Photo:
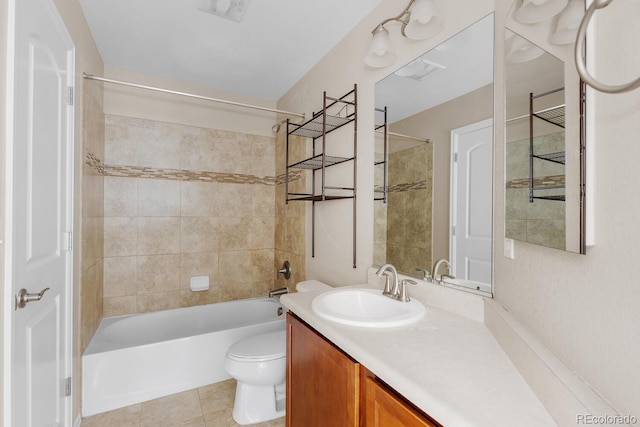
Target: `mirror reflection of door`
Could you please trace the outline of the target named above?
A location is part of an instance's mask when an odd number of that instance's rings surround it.
[[[450,247],[451,214],[450,210],[451,148],[451,131],[484,120],[493,121],[493,45],[494,23],[493,15],[488,15],[382,80],[376,84],[376,126],[380,125],[386,106],[387,126],[392,133],[410,137],[390,136],[387,148],[388,184],[387,203],[383,200],[385,150],[383,133],[376,132],[376,148],[374,220],[374,264],[392,263],[403,273],[421,277],[422,273],[418,269],[430,271],[437,260],[444,259],[459,263],[451,258]],[[448,281],[452,285],[491,293],[491,262],[489,253],[482,285],[473,286],[465,278]],[[488,201],[488,211],[483,217],[492,218],[492,187],[488,187],[488,195],[482,194]],[[463,270],[479,270],[477,265],[472,269],[463,266]],[[490,131],[491,150],[493,146],[493,135]],[[490,225],[487,239],[492,240]],[[492,176],[492,167],[488,166],[488,172]]]
[[[453,267],[455,279],[487,284],[491,284],[492,270],[492,235],[493,137],[493,120],[489,119],[465,127],[452,130],[451,201],[451,224],[450,257]]]

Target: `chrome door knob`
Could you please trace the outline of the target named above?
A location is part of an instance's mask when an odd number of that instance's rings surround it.
[[[44,295],[45,292],[51,288],[47,287],[38,293],[29,293],[26,289],[22,288],[15,297],[15,310],[20,308],[24,308],[29,302],[40,301]]]

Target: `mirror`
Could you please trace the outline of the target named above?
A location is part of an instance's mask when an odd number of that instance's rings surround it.
[[[505,237],[534,244],[584,254],[581,192],[583,171],[581,155],[582,135],[579,83],[571,67],[566,67],[565,62],[530,40],[534,40],[561,55],[572,49],[572,45],[560,48],[549,43],[532,29],[512,19],[508,24],[527,36],[506,28],[505,37],[506,92],[505,207]],[[519,9],[516,0],[510,17]]]
[[[493,114],[493,49],[494,15],[489,15],[388,76],[376,84],[376,148],[374,220],[374,264],[390,263],[405,274],[422,277],[421,269],[430,272],[435,261],[446,258],[453,265],[450,272],[443,268],[438,273],[447,273],[455,278],[445,278],[449,286],[491,294]]]

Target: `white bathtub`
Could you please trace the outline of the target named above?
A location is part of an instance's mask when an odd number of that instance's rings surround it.
[[[229,346],[244,337],[285,328],[284,308],[277,299],[264,297],[226,302],[186,308],[107,318],[103,319],[82,357],[82,415],[88,416],[213,383],[231,378],[224,370],[224,362]]]

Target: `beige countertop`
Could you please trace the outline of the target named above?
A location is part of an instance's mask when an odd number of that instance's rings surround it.
[[[324,320],[316,315],[311,308],[312,300],[321,292],[303,292],[283,295],[280,300],[286,307],[401,394],[444,426],[531,427],[556,426],[554,421],[504,352],[484,323],[430,305],[421,297],[417,297],[427,306],[427,313],[421,320],[409,326],[379,329],[346,326]]]

